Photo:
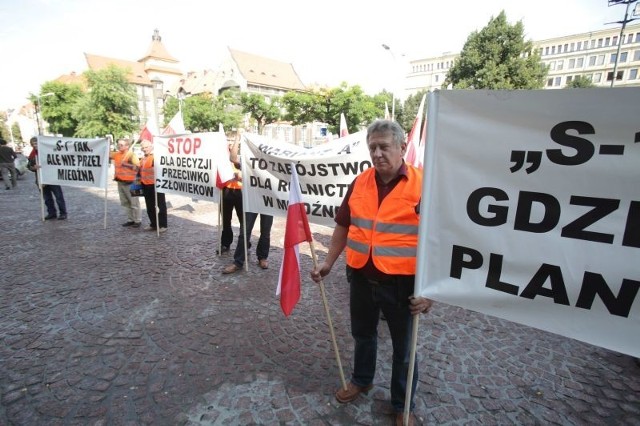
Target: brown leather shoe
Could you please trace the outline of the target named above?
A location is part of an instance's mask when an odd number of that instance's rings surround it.
[[[361,393],[367,394],[369,390],[373,389],[373,384],[363,387],[358,386],[350,382],[348,382],[346,391],[342,386],[335,394],[336,400],[341,403],[345,403],[354,401],[359,395]]]
[[[404,413],[398,413],[396,414],[395,425],[398,426],[402,426],[405,424],[403,423],[404,417]],[[416,417],[415,416],[413,412],[409,413],[408,423],[406,423],[410,426],[414,426],[417,425]]]
[[[241,267],[238,266],[234,263],[228,266],[223,269],[222,274],[231,274],[241,270]]]
[[[258,262],[259,267],[263,269],[267,269],[269,268],[268,261],[265,259],[260,259]]]

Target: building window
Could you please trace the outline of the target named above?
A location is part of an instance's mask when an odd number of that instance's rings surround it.
[[[621,52],[619,62],[623,63],[627,61],[628,52]]]
[[[635,36],[635,42],[640,42],[640,32],[638,33],[636,33]]]
[[[610,61],[611,64],[614,64],[615,63],[617,58],[617,54],[613,53],[615,54],[611,54]]]
[[[601,82],[602,74],[600,73],[595,73],[593,76],[593,83],[599,83]]]
[[[547,81],[547,86],[550,87],[553,85],[553,78],[549,78]]]
[[[564,44],[564,48],[563,48],[565,53],[568,52],[568,46],[569,46],[568,44]]]
[[[545,53],[543,54],[548,55],[549,55],[549,47],[547,47],[549,46],[545,47]]]
[[[609,46],[610,40],[611,40],[610,37],[606,37],[605,40],[605,44],[603,45],[608,46]]]
[[[564,62],[563,60],[559,60],[557,63],[557,70],[562,70],[563,68],[563,62]]]
[[[612,44],[613,46],[617,46],[618,40],[618,36],[614,36],[612,40]]]
[[[623,71],[618,71],[616,74],[616,81],[622,80],[623,76]],[[607,73],[607,81],[611,81],[613,78],[613,73],[612,71]]]
[[[556,46],[552,46],[551,53],[552,55],[555,54]]]
[[[640,60],[640,50],[635,50],[637,51],[634,51],[633,61],[637,61]]]
[[[549,70],[554,71],[556,68],[556,61],[551,61],[549,64]]]
[[[589,59],[588,65],[591,66],[595,66],[596,60],[596,56],[590,56]]]
[[[575,43],[573,41],[570,45],[570,52],[573,52],[575,47]]]
[[[436,74],[434,77],[435,78],[435,82],[438,83],[439,81],[439,75]]]
[[[569,60],[568,65],[568,69],[572,69],[575,68],[575,62],[576,60],[572,58],[572,59]]]
[[[560,86],[561,84],[561,77],[559,76],[557,77],[555,77],[554,84],[554,86]]]
[[[606,55],[598,55],[597,61],[597,65],[602,65],[604,64],[605,56]]]
[[[577,42],[576,49],[576,50],[580,51],[582,46],[582,42]]]
[[[592,49],[596,47],[595,46],[596,41],[597,40],[593,39],[591,41],[591,46],[590,46]]]
[[[568,84],[572,81],[573,77],[571,76],[567,76],[566,79],[566,84]]]
[[[635,69],[631,69],[629,72],[629,76],[628,78],[629,80],[633,80],[637,79],[638,71],[638,70],[636,67]]]
[[[633,39],[633,34],[629,34],[627,38],[627,39],[626,43],[629,44],[627,43],[632,43]]]
[[[597,47],[599,48],[603,47],[603,40],[601,37],[599,40],[598,38],[598,43]]]
[[[577,64],[575,65],[579,68],[582,68],[584,65],[584,58],[582,57],[577,59]]]

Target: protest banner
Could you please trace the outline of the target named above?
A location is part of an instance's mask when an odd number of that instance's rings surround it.
[[[219,202],[219,191],[216,186],[216,173],[220,173],[223,179],[230,179],[234,176],[230,163],[226,137],[224,133],[215,132],[182,135],[160,136],[153,137],[154,149],[154,166],[156,182],[156,190],[161,193],[177,194],[215,202]]]
[[[366,132],[362,131],[312,148],[307,148],[253,134],[243,134],[242,157],[243,189],[247,195],[244,209],[251,212],[262,213],[277,216],[286,216],[288,203],[291,168],[295,166],[299,179],[303,201],[309,222],[327,226],[334,226],[333,220],[350,184],[357,175],[372,166],[366,142]]]
[[[429,105],[429,127],[422,199],[416,294],[559,334],[623,353],[640,356],[640,304],[638,293],[640,286],[640,195],[638,188],[638,166],[640,162],[640,132],[637,114],[640,88],[539,91],[442,91],[431,94]]]
[[[106,189],[108,184],[109,152],[109,142],[107,138],[90,139],[43,136],[38,136],[38,152],[41,176],[41,183],[46,184],[79,187],[94,187]]]

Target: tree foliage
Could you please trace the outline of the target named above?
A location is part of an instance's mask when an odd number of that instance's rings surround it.
[[[479,31],[472,32],[466,42],[459,57],[448,73],[442,87],[447,88],[450,84],[455,89],[537,89],[542,88],[548,70],[541,62],[539,52],[534,49],[532,41],[524,41],[524,25],[519,21],[514,25],[508,24],[505,12],[501,11],[497,17],[492,17],[486,27]]]
[[[410,131],[412,127],[418,111],[419,106],[423,96],[428,94],[428,92],[425,88],[413,95],[410,95],[405,101],[403,107],[403,113],[401,117],[397,117],[398,122],[406,132]],[[425,101],[425,112],[427,106]]]
[[[59,82],[51,81],[43,84],[40,90],[40,97],[41,117],[49,124],[49,129],[52,133],[70,137],[75,135],[78,124],[78,120],[74,117],[74,112],[76,105],[85,96],[82,86],[76,83],[66,84]],[[42,94],[47,94],[52,92],[55,96],[50,96],[42,97]]]
[[[566,88],[591,88],[596,87],[590,79],[585,76],[577,76],[570,82],[566,85]]]
[[[245,113],[249,114],[250,118],[256,121],[258,128],[258,133],[261,133],[264,126],[278,120],[281,116],[281,112],[279,104],[280,98],[278,97],[272,97],[268,100],[262,95],[250,93],[242,93],[240,96],[240,102]]]
[[[139,129],[137,98],[135,87],[127,81],[128,71],[112,65],[100,71],[88,70],[83,74],[87,81],[88,93],[75,104],[73,116],[78,122],[75,135],[79,137],[92,137],[110,134],[116,139],[131,134]]]

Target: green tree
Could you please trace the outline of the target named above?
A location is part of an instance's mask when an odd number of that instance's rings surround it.
[[[302,92],[291,91],[282,96],[281,102],[285,112],[283,116],[284,120],[291,122],[293,126],[318,121],[322,121],[324,117],[324,95],[322,91]]]
[[[21,141],[23,141],[23,138],[21,133],[19,124],[15,121],[11,127],[11,130],[13,135],[14,141],[19,144],[21,144],[20,140]]]
[[[0,138],[1,138],[9,142],[11,141],[10,136],[10,132],[9,130],[7,113],[4,111],[0,111],[0,123],[1,121],[0,130]]]
[[[133,133],[139,128],[137,98],[135,87],[127,81],[127,76],[129,71],[112,65],[104,69],[97,71],[89,70],[84,73],[88,87],[88,94],[79,99],[74,108],[73,116],[78,122],[75,136],[82,137],[92,137],[110,134],[116,139]]]
[[[461,52],[460,56],[448,73],[442,87],[447,88],[450,84],[455,89],[538,89],[543,87],[544,80],[547,74],[547,68],[541,63],[540,54],[533,46],[532,41],[524,41],[524,25],[519,21],[514,25],[509,25],[505,12],[501,11],[497,17],[492,17],[486,27],[479,31],[472,32],[468,38]]]
[[[575,78],[569,83],[566,86],[566,88],[591,88],[596,87],[590,79],[585,76],[580,75]]]
[[[264,126],[276,121],[280,118],[281,114],[279,103],[280,99],[279,97],[270,97],[268,102],[263,95],[248,93],[242,93],[240,96],[240,104],[241,102],[243,112],[250,115],[250,118],[256,121],[258,128],[258,133],[261,133]]]
[[[74,111],[78,103],[85,95],[82,86],[76,83],[68,84],[52,81],[44,83],[41,87],[40,93],[54,93],[54,96],[40,97],[41,118],[48,123],[50,131],[55,134],[60,134],[70,137],[75,135],[78,122],[74,115]]]
[[[324,115],[322,121],[328,124],[329,131],[335,134],[339,132],[340,115],[344,112],[347,123],[350,132],[358,131],[361,127],[366,126],[375,119],[380,116],[380,111],[372,97],[365,94],[361,87],[357,85],[349,87],[344,81],[340,86],[329,90],[326,94],[324,101],[325,102]]]

